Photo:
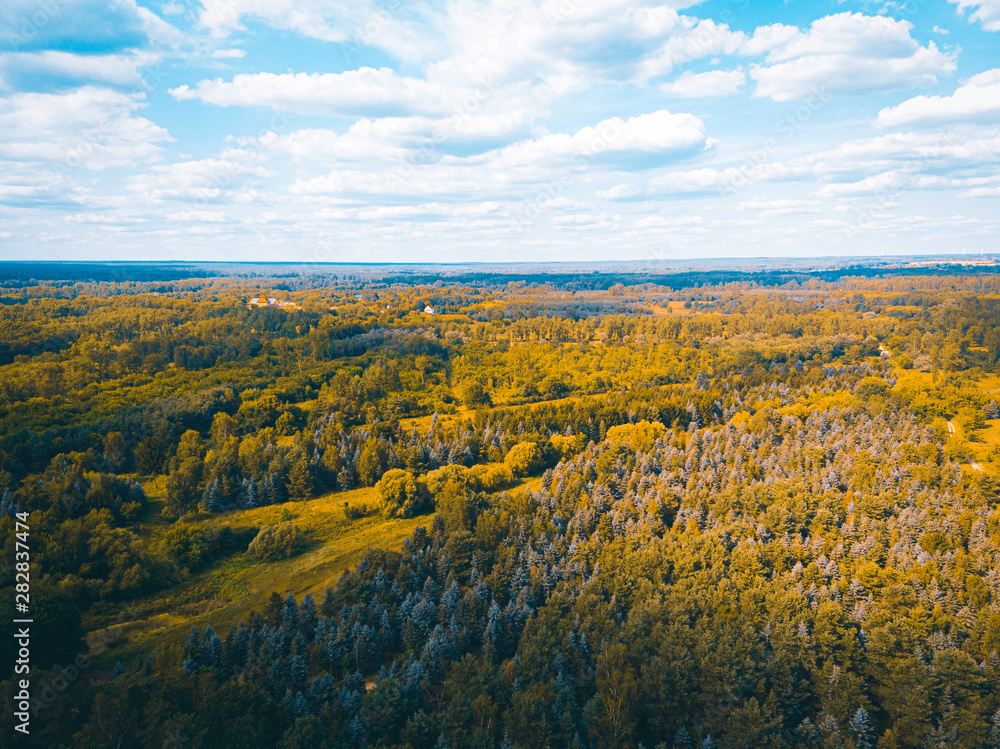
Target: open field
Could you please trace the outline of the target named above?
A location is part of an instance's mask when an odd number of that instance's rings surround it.
[[[397,548],[418,524],[429,525],[430,516],[425,515],[402,520],[385,520],[377,514],[351,521],[344,516],[344,502],[356,509],[375,507],[374,489],[368,488],[330,494],[313,500],[233,512],[195,521],[197,525],[260,526],[278,523],[287,512],[306,535],[306,549],[290,559],[264,563],[248,559],[245,553],[215,563],[176,586],[137,600],[130,608],[141,613],[141,618],[112,627],[118,643],[97,663],[107,665],[126,656],[147,652],[154,646],[177,644],[186,637],[192,626],[211,625],[221,631],[244,619],[255,609],[261,609],[272,592],[290,593],[299,598],[309,592],[316,598],[345,570],[355,565],[368,547]],[[92,645],[110,639],[104,627],[90,631],[88,638]]]

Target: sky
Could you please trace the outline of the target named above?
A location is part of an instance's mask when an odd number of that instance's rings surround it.
[[[1000,0],[829,1],[593,0],[403,2],[395,0],[4,0],[0,7],[0,259],[364,262],[575,261],[1000,252]]]

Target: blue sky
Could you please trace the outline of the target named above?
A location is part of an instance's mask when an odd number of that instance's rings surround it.
[[[400,2],[321,0],[5,0],[0,10],[0,259],[85,259],[373,262],[533,261],[1000,252],[1000,0],[917,0],[913,2],[724,2],[595,0]]]

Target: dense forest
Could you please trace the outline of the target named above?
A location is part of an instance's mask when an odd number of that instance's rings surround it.
[[[32,732],[16,733],[13,650],[0,673],[3,742],[42,747],[619,748],[841,747],[848,749],[1000,746],[1000,276],[962,271],[955,275],[852,274],[664,279],[660,276],[546,282],[545,277],[472,283],[389,277],[374,281],[155,275],[144,278],[7,284],[0,289],[0,591],[8,623],[17,591],[19,520],[30,526]],[[288,300],[285,307],[250,305],[258,297]]]

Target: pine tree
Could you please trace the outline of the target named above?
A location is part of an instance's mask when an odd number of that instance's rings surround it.
[[[221,491],[218,479],[215,479],[207,485],[203,497],[203,507],[209,512],[218,513],[225,511],[225,501]]]
[[[312,473],[311,467],[306,457],[303,455],[291,465],[288,476],[288,491],[291,499],[299,501],[310,499],[314,496],[314,479]]]
[[[856,749],[873,749],[874,731],[874,727],[867,713],[863,708],[859,707],[848,723],[848,733],[854,743]]]

